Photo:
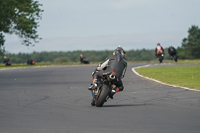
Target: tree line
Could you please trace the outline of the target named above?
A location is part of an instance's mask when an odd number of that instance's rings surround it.
[[[78,50],[78,51],[58,52],[34,52],[29,54],[25,53],[21,53],[15,54],[9,53],[5,55],[10,59],[12,63],[24,63],[26,62],[28,58],[32,58],[35,62],[52,62],[56,63],[65,62],[78,62],[80,61],[79,57],[82,53],[84,57],[91,62],[101,62],[105,60],[110,54],[111,56],[113,51],[106,50],[104,51],[82,51]],[[200,59],[200,29],[196,26],[191,26],[188,31],[188,37],[184,38],[182,42],[182,46],[177,48],[177,52],[179,59]],[[153,49],[146,49],[134,50],[135,49],[126,51],[126,60],[129,61],[147,61],[154,60],[156,59],[155,54],[155,50]],[[168,48],[165,48],[165,59],[170,59],[170,57],[168,53]],[[3,57],[2,55],[2,61],[0,62],[3,62]]]
[[[27,59],[29,58],[33,59],[36,63],[39,62],[51,62],[55,63],[70,62],[79,62],[80,60],[79,56],[80,56],[81,53],[85,58],[91,62],[101,62],[105,60],[109,55],[112,55],[113,51],[110,51],[107,50],[103,51],[81,51],[63,52],[34,52],[29,54],[25,53],[11,54],[13,53],[6,54],[6,57],[10,59],[12,63],[26,63]],[[154,60],[156,59],[154,49],[150,50],[146,49],[141,49],[143,50],[130,50],[126,51],[126,60],[129,61],[147,61]],[[167,54],[165,54],[165,59],[170,59],[169,55]],[[2,57],[1,62],[3,62],[3,55]],[[166,49],[165,49],[166,51],[168,50]]]

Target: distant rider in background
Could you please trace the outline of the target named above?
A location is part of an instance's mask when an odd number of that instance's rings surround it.
[[[30,58],[28,58],[27,61],[27,65],[35,65],[35,62]]]
[[[160,44],[161,43],[158,43],[155,49],[155,54],[157,58],[159,54],[164,53],[164,49],[163,48]]]
[[[11,64],[10,59],[5,56],[4,57],[4,62],[2,63],[5,63],[5,66],[10,66]]]
[[[110,98],[113,99],[113,95],[118,92],[121,91],[123,91],[124,87],[121,79],[124,77],[126,71],[127,65],[127,61],[126,63],[125,56],[126,54],[124,50],[123,50],[121,46],[117,47],[113,53],[113,55],[109,56],[104,62],[100,63],[92,74],[93,78],[93,82],[92,86],[87,89],[91,90],[96,89],[98,87],[98,83],[100,80],[103,74],[104,73],[111,72],[115,73],[118,79],[118,82],[114,85],[116,85],[115,89],[114,87],[111,94],[110,93]],[[91,104],[95,104],[95,102],[94,97]]]
[[[85,58],[81,53],[80,55],[80,62],[84,64],[89,64],[89,61],[85,59]]]
[[[176,49],[172,46],[171,45],[168,49],[168,52],[171,57],[172,60],[173,58],[173,56],[177,54],[177,53]]]

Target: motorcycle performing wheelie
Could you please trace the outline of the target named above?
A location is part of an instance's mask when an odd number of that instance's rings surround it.
[[[91,91],[93,99],[92,97],[92,100],[91,105],[94,106],[98,107],[102,107],[104,104],[109,98],[112,99],[114,94],[120,91],[123,91],[124,87],[121,79],[124,77],[126,71],[127,65],[127,63],[125,59],[125,51],[120,47],[118,47],[113,53],[113,55],[109,56],[104,62],[99,64],[95,70],[92,75],[93,77],[93,82],[89,88],[87,88]]]

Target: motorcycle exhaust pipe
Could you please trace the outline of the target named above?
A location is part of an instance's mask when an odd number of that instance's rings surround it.
[[[110,75],[109,76],[110,79],[115,79],[115,75],[112,74]]]

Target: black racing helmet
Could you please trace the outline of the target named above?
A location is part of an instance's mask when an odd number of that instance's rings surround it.
[[[120,53],[124,59],[126,55],[126,53],[121,46],[118,46],[113,53],[113,55],[117,55],[115,54]]]

